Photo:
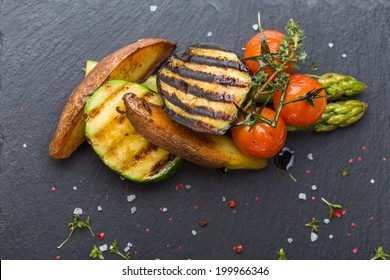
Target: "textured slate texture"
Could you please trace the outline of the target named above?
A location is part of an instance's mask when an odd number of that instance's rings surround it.
[[[341,1],[331,0],[281,1],[182,1],[66,0],[20,1],[0,0],[0,259],[53,259],[59,255],[63,259],[87,259],[93,244],[109,244],[116,238],[120,249],[132,242],[131,255],[135,259],[276,259],[276,251],[284,247],[288,259],[369,259],[378,245],[390,252],[390,200],[389,175],[390,153],[389,89],[388,68],[390,64],[390,6],[388,1]],[[215,171],[187,163],[177,175],[163,183],[152,185],[139,185],[122,180],[102,163],[86,143],[70,159],[59,161],[49,159],[47,149],[62,109],[70,93],[83,77],[82,69],[87,59],[98,60],[122,46],[144,37],[163,37],[178,43],[178,51],[193,43],[206,42],[218,43],[241,54],[241,49],[255,32],[251,26],[257,22],[257,11],[262,13],[263,28],[282,30],[286,21],[292,17],[299,21],[307,34],[306,49],[310,56],[308,63],[316,61],[320,69],[315,73],[336,72],[350,74],[366,83],[368,88],[359,98],[369,103],[369,111],[362,121],[351,127],[325,134],[307,133],[290,134],[286,145],[296,151],[296,164],[291,172],[298,182],[293,181],[287,173],[274,167],[271,160],[268,169],[258,171],[235,171],[221,176]],[[103,241],[91,237],[87,231],[76,232],[68,243],[60,250],[56,248],[68,234],[66,228],[75,207],[80,207],[90,216],[95,233],[103,231],[107,235]],[[340,219],[334,219],[327,225],[322,222],[327,217],[327,207],[319,201],[321,197],[344,206],[348,212]],[[320,220],[319,240],[310,242],[310,229],[304,226],[313,216]],[[231,198],[238,202],[235,212],[226,205]],[[244,252],[237,255],[232,249],[237,244],[243,244]],[[344,167],[350,168],[350,176],[342,177],[340,171]],[[175,192],[176,183],[191,185],[190,189],[184,187]],[[202,229],[197,223],[202,219],[208,220],[208,226]],[[125,197],[135,193],[136,200],[129,204]],[[307,193],[307,201],[298,200],[298,193]],[[134,205],[138,210],[132,216],[129,211]],[[155,12],[150,12],[150,5],[158,5]],[[106,259],[117,258],[106,251]],[[314,156],[312,161],[306,157],[310,152]],[[96,211],[99,205],[104,209],[100,212]],[[51,192],[52,185],[56,187],[56,192]],[[347,164],[352,157],[354,164]],[[310,71],[307,65],[302,71]],[[317,190],[310,189],[315,183]],[[160,211],[165,206],[168,212]]]

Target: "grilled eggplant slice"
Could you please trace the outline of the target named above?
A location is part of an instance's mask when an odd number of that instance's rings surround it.
[[[162,106],[161,98],[156,94],[150,91],[142,85],[120,80],[113,80],[107,82],[95,92],[86,104],[84,112],[86,115],[86,136],[95,151],[107,166],[124,177],[133,181],[140,182],[154,182],[163,180],[174,174],[178,170],[182,163],[182,159],[162,149],[148,141],[136,132],[124,113],[125,109],[124,104],[122,99],[124,94],[130,92],[139,98],[157,105]]]
[[[214,168],[243,169],[260,169],[267,166],[267,160],[250,157],[242,153],[234,144],[231,138],[225,135],[214,135],[205,133],[197,132],[171,119],[161,106],[148,102],[138,97],[134,94],[129,93],[124,96],[124,101],[126,108],[126,114],[128,118],[137,131],[147,139],[156,145],[165,149],[191,162],[202,166]]]
[[[159,91],[163,97],[164,107],[169,116],[176,121],[198,132],[205,132],[215,134],[223,134],[229,129],[231,124],[237,117],[237,109],[234,103],[241,107],[248,94],[251,84],[251,79],[248,70],[235,53],[214,44],[202,44],[189,47],[184,53],[174,54],[157,75],[157,86]]]

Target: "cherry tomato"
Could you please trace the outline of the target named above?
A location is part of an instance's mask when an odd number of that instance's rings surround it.
[[[258,123],[251,129],[247,126],[239,126],[232,128],[232,137],[235,144],[242,152],[250,156],[261,158],[270,158],[276,155],[283,147],[285,143],[287,135],[287,129],[284,120],[280,118],[279,119],[275,128],[274,128],[267,124],[262,123]],[[271,120],[274,120],[275,112],[271,109],[265,107],[262,111],[261,115],[266,117]],[[237,120],[241,122],[242,117]]]
[[[312,125],[320,119],[325,109],[327,103],[325,90],[323,90],[317,95],[323,97],[312,99],[314,106],[314,108],[309,102],[304,100],[284,105],[280,115],[282,117],[286,124],[303,127]],[[284,101],[292,100],[303,96],[307,93],[311,91],[322,87],[322,85],[317,81],[303,74],[294,74],[289,77],[289,83]],[[282,92],[274,92],[274,105],[275,111],[279,105],[279,102],[281,98]]]
[[[279,45],[285,35],[275,30],[264,30],[264,34],[267,41],[269,47],[270,53],[278,53],[279,49]],[[244,58],[247,58],[256,56],[261,55],[261,45],[260,34],[258,33],[252,37],[248,42],[245,49],[244,54]],[[244,60],[244,63],[248,66],[249,70],[252,75],[258,70],[259,64],[258,62],[251,60]],[[267,73],[269,77],[274,72],[268,67],[263,67],[263,71]],[[293,67],[291,66],[284,70],[284,72],[289,73],[293,72]]]

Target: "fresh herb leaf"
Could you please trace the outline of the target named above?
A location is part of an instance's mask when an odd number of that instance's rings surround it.
[[[104,258],[102,251],[94,244],[93,246],[94,246],[89,255],[89,257],[94,259],[99,258],[101,260],[105,259]]]
[[[317,62],[313,61],[310,65],[310,69],[314,71],[317,71],[318,69],[318,67]]]
[[[276,252],[278,256],[278,260],[287,260],[284,249],[282,248],[280,249],[278,249],[280,250]]]
[[[130,252],[127,252],[126,255],[124,255],[120,252],[118,248],[118,244],[116,240],[114,238],[114,240],[109,248],[110,253],[116,254],[120,256],[121,257],[126,260],[130,260],[131,256],[130,258]]]
[[[344,167],[344,168],[341,169],[341,173],[343,177],[344,177],[348,176],[350,172],[349,169]]]
[[[370,259],[373,260],[377,260],[379,259],[384,260],[388,260],[389,258],[389,254],[386,254],[384,251],[382,246],[381,246],[376,249],[375,250],[375,255]]]
[[[306,227],[311,227],[311,231],[317,233],[319,232],[319,224],[318,226],[319,221],[314,218],[313,218],[310,223],[305,224]]]
[[[88,229],[93,237],[94,235],[94,234],[92,230],[90,222],[90,218],[89,216],[87,217],[85,222],[79,219],[80,215],[74,214],[71,216],[73,217],[73,221],[67,225],[68,233],[68,235],[66,239],[58,246],[56,247],[59,249],[69,240],[75,230],[75,229],[79,228],[80,229],[84,228],[88,228]]]
[[[330,220],[333,216],[334,210],[336,209],[340,209],[344,208],[342,206],[338,204],[334,204],[329,202],[323,198],[320,199],[328,206],[329,210],[328,216]]]

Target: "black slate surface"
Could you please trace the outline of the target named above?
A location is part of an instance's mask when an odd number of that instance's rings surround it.
[[[130,251],[133,259],[277,259],[276,251],[284,247],[288,259],[367,259],[373,256],[375,248],[382,246],[390,252],[390,212],[389,163],[390,108],[388,70],[390,63],[390,3],[384,0],[338,1],[334,0],[270,1],[178,1],[70,0],[18,1],[0,0],[0,259],[11,259],[87,259],[93,245],[109,244],[116,238],[122,251],[130,241],[133,245]],[[221,175],[215,171],[187,163],[177,175],[162,184],[140,185],[123,180],[102,163],[86,143],[67,160],[58,161],[49,158],[47,149],[63,107],[69,95],[82,78],[84,64],[87,59],[97,60],[125,45],[144,37],[163,37],[176,42],[180,51],[192,43],[207,42],[218,43],[241,54],[241,49],[255,32],[251,26],[257,22],[257,11],[262,13],[263,28],[281,30],[290,17],[300,21],[307,34],[306,49],[311,57],[302,72],[309,71],[310,61],[316,61],[320,69],[315,73],[336,72],[353,75],[369,87],[358,98],[369,103],[369,110],[364,119],[354,126],[329,133],[295,133],[288,136],[287,145],[296,152],[296,163],[291,172],[298,182],[293,181],[287,173],[274,167],[271,160],[268,169],[258,171],[236,171]],[[93,239],[86,230],[76,232],[67,244],[60,250],[56,248],[67,235],[66,227],[76,206],[81,208],[91,217],[94,233],[105,232],[105,240]],[[348,212],[340,219],[334,219],[328,224],[322,223],[328,213],[325,205],[319,201],[321,197],[343,205]],[[319,240],[310,242],[310,229],[304,226],[314,216],[320,221]],[[232,248],[241,243],[245,252],[237,255]],[[238,202],[234,211],[226,205],[231,198]],[[349,177],[342,177],[340,170],[344,167],[351,169]],[[202,219],[209,221],[207,227],[201,228],[197,223]],[[126,202],[129,194],[137,195],[133,203]],[[176,193],[175,187],[178,183],[192,186],[180,188]],[[299,192],[307,195],[307,201],[298,199]],[[129,211],[134,205],[138,209],[132,216]],[[106,259],[117,259],[106,251]],[[157,5],[157,11],[151,12],[150,5]],[[306,158],[311,152],[314,160]],[[54,185],[57,192],[50,191]]]

